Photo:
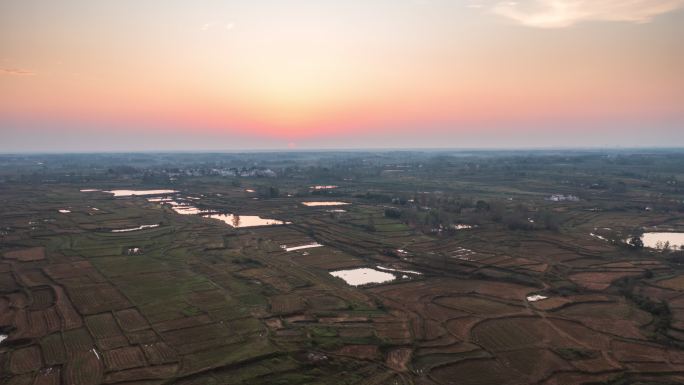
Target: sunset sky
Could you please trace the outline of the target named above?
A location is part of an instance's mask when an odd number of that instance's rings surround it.
[[[120,151],[362,148],[455,148],[684,146],[684,0],[343,0],[245,0],[203,1],[151,0],[73,1],[1,0],[0,5],[0,152],[43,151]]]

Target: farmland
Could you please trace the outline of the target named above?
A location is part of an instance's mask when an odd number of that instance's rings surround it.
[[[456,152],[176,154],[2,155],[0,168],[0,336],[0,384],[426,384],[567,384],[684,383],[684,250],[647,248],[633,241],[645,232],[684,232],[684,152],[662,150],[625,152]],[[147,195],[111,194],[112,190],[168,190]],[[359,271],[353,282],[330,274],[339,271]],[[257,227],[254,217],[270,220]],[[374,274],[391,278],[373,282]]]

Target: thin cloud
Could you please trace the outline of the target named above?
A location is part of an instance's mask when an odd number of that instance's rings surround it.
[[[25,76],[31,76],[35,75],[35,73],[31,71],[15,68],[0,68],[0,74],[6,75]]]
[[[544,28],[561,28],[568,27],[581,22],[590,21],[614,21],[640,23],[647,23],[657,16],[684,7],[684,0],[633,0],[629,1],[621,0],[527,0],[523,1],[513,1],[499,2],[494,5],[493,10],[496,14],[508,18],[526,26]]]
[[[484,8],[485,6],[481,0],[469,0],[467,4],[466,5],[467,8],[478,9]]]

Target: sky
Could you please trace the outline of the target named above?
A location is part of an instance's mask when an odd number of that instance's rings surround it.
[[[453,148],[684,147],[684,0],[243,0],[109,0],[1,0],[0,5],[0,152],[195,151],[276,149]]]

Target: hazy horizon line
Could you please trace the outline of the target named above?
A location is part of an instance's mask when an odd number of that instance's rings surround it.
[[[253,153],[300,153],[367,152],[492,152],[555,151],[590,151],[594,152],[609,151],[649,150],[668,151],[684,151],[684,146],[614,146],[610,147],[600,146],[566,146],[562,147],[546,146],[532,146],[528,147],[389,147],[347,148],[343,147],[337,148],[255,148],[214,150],[204,149],[182,150],[113,150],[91,151],[73,151],[69,150],[59,151],[33,151],[29,150],[12,152],[0,151],[0,155],[4,156],[9,155],[84,155],[107,154],[230,154]]]

